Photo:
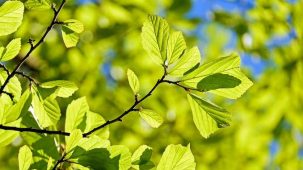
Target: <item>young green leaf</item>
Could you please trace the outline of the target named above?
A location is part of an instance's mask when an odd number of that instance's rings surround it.
[[[51,8],[50,1],[48,0],[27,0],[25,4],[25,7],[28,9],[49,9]]]
[[[227,74],[217,73],[210,75],[204,78],[200,81],[198,82],[197,87],[198,89],[202,91],[206,91],[218,89],[225,88],[233,88],[241,84],[241,80],[240,80],[237,78]]]
[[[193,94],[188,94],[187,97],[193,114],[193,118],[194,122],[200,133],[203,137],[208,138],[210,134],[214,133],[218,128],[229,126],[231,122],[231,114],[224,109],[217,106],[208,102],[207,102]]]
[[[139,113],[142,119],[146,121],[150,126],[154,128],[158,128],[163,122],[163,118],[157,113],[151,110],[147,109],[143,109],[139,111]]]
[[[21,24],[23,17],[24,10],[24,6],[22,2],[18,1],[6,1],[0,8],[0,36],[7,35],[12,33],[16,31],[17,29]]]
[[[63,27],[65,27],[71,30],[76,33],[80,33],[84,31],[84,27],[82,23],[80,21],[73,19],[68,19],[70,20],[65,20],[64,23]]]
[[[65,45],[67,48],[74,47],[77,45],[79,39],[79,35],[70,29],[66,27],[63,26],[62,29],[62,35],[63,41]]]
[[[148,20],[144,22],[142,29],[141,38],[143,47],[152,58],[157,64],[163,64],[166,59],[167,51],[167,45],[169,34],[169,28],[168,24],[165,20],[158,16],[154,16],[150,15],[152,16],[148,16]]]
[[[179,144],[180,145],[170,145],[166,148],[160,161],[158,165],[157,170],[195,170],[196,165],[193,154],[192,153],[190,149],[190,145],[189,145],[186,147],[183,146]]]
[[[95,128],[106,122],[105,120],[100,114],[89,111],[86,114],[86,124],[84,132],[86,133]],[[104,139],[104,140],[109,138],[109,127],[107,126],[93,133],[95,135],[96,135],[102,139]]]
[[[69,81],[61,80],[56,80],[54,81],[46,82],[40,85],[40,87],[45,88],[50,88],[59,87],[56,90],[55,95],[61,97],[66,98],[70,96],[76,91],[78,90],[78,88],[75,84],[75,83]]]
[[[54,125],[44,107],[43,99],[40,97],[38,93],[33,93],[32,104],[33,108],[33,112],[32,113],[39,125],[44,128],[44,127],[48,127],[52,125]]]
[[[7,61],[12,59],[17,56],[21,48],[21,38],[18,38],[14,39],[6,46],[4,54],[1,56],[0,57],[0,61]]]
[[[127,71],[127,75],[129,83],[130,86],[135,95],[138,94],[140,88],[140,84],[138,78],[134,72],[132,70],[128,69]]]
[[[46,113],[50,120],[51,120],[52,124],[52,125],[56,125],[59,119],[60,119],[61,113],[59,105],[55,98],[51,95],[52,96],[48,96],[43,102],[43,106]]]
[[[189,70],[194,67],[199,63],[201,59],[200,54],[198,47],[194,47],[185,52],[185,54],[178,59],[175,64],[171,65],[168,69],[168,74],[171,75],[179,77],[181,77]]]
[[[17,77],[15,75],[14,77],[10,79],[9,83],[7,85],[4,90],[5,91],[12,94],[14,98],[13,97],[14,101],[18,101],[20,98],[22,90],[21,85]],[[0,70],[0,87],[3,84],[7,77],[7,73],[4,71]]]
[[[0,137],[1,135],[0,142],[0,147],[3,147],[10,144],[19,134],[19,132],[15,131],[9,131],[0,129]],[[5,124],[3,125],[5,126],[9,126],[20,127],[21,119],[20,119],[16,120],[16,121]]]
[[[179,32],[174,32],[169,36],[167,48],[167,59],[168,65],[169,65],[175,62],[183,53],[186,48],[186,44],[183,36],[181,32],[177,31]]]
[[[129,150],[126,146],[120,145],[113,145],[108,148],[108,150],[110,153],[110,158],[120,157],[119,162],[119,170],[128,170],[131,166],[131,154]]]
[[[25,145],[19,149],[18,158],[19,166],[19,170],[28,170],[32,162],[32,153],[29,147]]]
[[[70,132],[78,127],[83,120],[86,112],[89,110],[89,106],[88,105],[85,97],[84,97],[74,100],[68,105],[66,113],[65,127],[65,131]]]
[[[147,170],[151,169],[155,166],[153,162],[151,161],[150,161],[152,153],[152,148],[148,146],[144,145],[142,145],[133,153],[132,158],[132,167],[137,170]]]
[[[81,130],[77,129],[76,129],[72,131],[70,136],[65,139],[67,139],[66,144],[66,152],[69,152],[76,147],[82,138],[82,135]]]

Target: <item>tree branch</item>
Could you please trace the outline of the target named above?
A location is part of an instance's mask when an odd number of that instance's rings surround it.
[[[64,160],[67,154],[65,152],[62,157],[58,160],[57,161],[55,165],[52,170],[56,170],[57,168],[60,164],[61,163],[66,161]]]
[[[71,133],[61,131],[57,131],[42,129],[37,129],[29,127],[25,128],[17,127],[2,125],[0,125],[0,129],[7,130],[22,132],[31,132],[43,134],[53,134],[58,135],[69,136],[70,134]]]
[[[173,81],[167,80],[163,80],[164,83],[172,84],[178,86],[182,88],[186,91],[193,91],[204,92],[206,91],[198,89],[190,87],[189,87],[179,84],[179,81]]]
[[[67,0],[62,0],[62,1],[58,9],[56,11],[55,7],[52,7],[54,12],[54,15],[50,24],[47,28],[45,32],[42,36],[40,40],[34,45],[32,40],[31,42],[31,46],[29,50],[24,57],[25,58],[22,58],[20,62],[8,76],[0,88],[0,94],[3,93],[4,90],[6,86],[9,82],[11,78],[15,75],[26,60],[37,47],[43,42],[45,38],[48,34],[49,32],[56,23],[57,22],[57,18],[64,5],[66,1]]]

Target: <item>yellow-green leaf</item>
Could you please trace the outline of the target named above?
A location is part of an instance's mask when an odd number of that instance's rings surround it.
[[[79,129],[77,128],[83,120],[86,112],[89,110],[89,106],[88,105],[85,97],[84,97],[74,100],[68,105],[66,113],[65,127],[65,131],[70,132],[75,129]]]
[[[77,45],[79,39],[79,35],[75,32],[72,30],[68,28],[63,26],[62,29],[62,35],[64,43],[67,48],[73,47]]]
[[[167,59],[168,65],[175,62],[183,53],[186,48],[186,44],[183,36],[181,32],[177,31],[179,32],[173,32],[169,37],[167,48]]]
[[[24,10],[24,6],[22,2],[18,1],[6,1],[0,8],[0,36],[7,35],[12,33],[16,31],[17,29],[21,24],[23,17]]]
[[[127,71],[127,75],[129,83],[129,84],[131,88],[134,93],[134,94],[138,94],[140,88],[140,84],[138,78],[134,72],[132,70],[128,69]]]
[[[83,24],[79,21],[74,19],[70,19],[65,21],[64,22],[63,28],[64,27],[65,27],[71,30],[76,33],[80,33],[83,32],[84,28]]]
[[[146,121],[150,126],[154,128],[158,128],[163,122],[163,118],[157,113],[151,110],[147,109],[143,109],[139,111],[139,113],[142,119]]]
[[[0,55],[0,61],[7,61],[12,59],[17,56],[21,48],[21,38],[17,38],[10,41],[10,42],[6,47],[4,51],[5,51],[2,55],[1,57]]]
[[[32,153],[29,147],[25,145],[19,149],[18,157],[19,169],[20,170],[28,170],[32,162]]]

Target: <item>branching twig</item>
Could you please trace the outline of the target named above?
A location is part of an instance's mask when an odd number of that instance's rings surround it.
[[[198,89],[190,87],[189,87],[182,85],[177,81],[163,80],[163,82],[175,85],[180,87],[187,91],[193,91],[204,92],[206,91]]]
[[[66,161],[64,160],[67,154],[65,152],[62,157],[58,160],[57,161],[52,170],[56,170],[57,168],[60,164],[61,163]]]
[[[58,9],[56,10],[57,9],[53,6],[52,8],[54,12],[54,15],[50,24],[47,28],[45,32],[42,36],[40,40],[34,45],[32,41],[31,43],[31,47],[24,57],[25,58],[22,58],[20,62],[8,76],[0,88],[0,94],[4,92],[3,91],[6,86],[9,82],[11,78],[13,78],[15,74],[17,74],[18,71],[23,64],[26,60],[37,47],[43,42],[45,38],[48,34],[49,32],[56,23],[57,22],[57,18],[66,1],[67,0],[62,0],[62,1]]]
[[[10,74],[8,68],[7,70],[6,66],[0,63],[0,68],[2,68],[7,74],[8,76]]]
[[[25,78],[29,80],[28,81],[30,82],[31,85],[33,83],[38,86],[38,83],[31,77],[22,72],[17,71],[16,74],[19,75],[20,75]]]

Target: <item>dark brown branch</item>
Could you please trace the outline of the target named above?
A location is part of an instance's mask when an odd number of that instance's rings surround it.
[[[54,11],[54,15],[50,24],[47,28],[45,32],[42,36],[40,40],[39,40],[34,46],[32,41],[31,43],[31,47],[24,57],[22,58],[20,62],[8,76],[0,88],[0,94],[4,92],[3,91],[6,86],[9,82],[11,78],[15,75],[26,60],[37,47],[43,42],[45,38],[48,34],[49,32],[56,23],[57,22],[57,18],[66,1],[67,0],[62,0],[62,1],[58,9],[56,11],[55,7],[52,7],[53,11]]]
[[[38,83],[31,77],[22,72],[17,71],[16,74],[19,75],[20,75],[25,78],[29,80],[28,81],[30,82],[30,85],[33,83],[38,86]]]
[[[163,82],[175,85],[180,87],[187,91],[193,91],[204,92],[206,91],[198,89],[190,87],[189,87],[182,85],[177,81],[163,80]]]
[[[71,133],[60,131],[47,130],[43,129],[37,129],[29,127],[25,128],[17,127],[2,125],[0,125],[0,129],[7,130],[22,132],[30,132],[44,134],[51,134],[58,135],[69,136],[70,134]]]
[[[5,94],[9,96],[12,101],[13,101],[14,95],[13,94],[6,91],[3,91],[2,94]]]
[[[6,66],[0,63],[0,68],[2,68],[7,74],[8,76],[10,74],[8,68],[7,70]]]
[[[67,154],[65,152],[62,157],[58,160],[57,161],[55,165],[52,170],[56,170],[57,168],[60,164],[61,163],[66,161],[64,160]]]

